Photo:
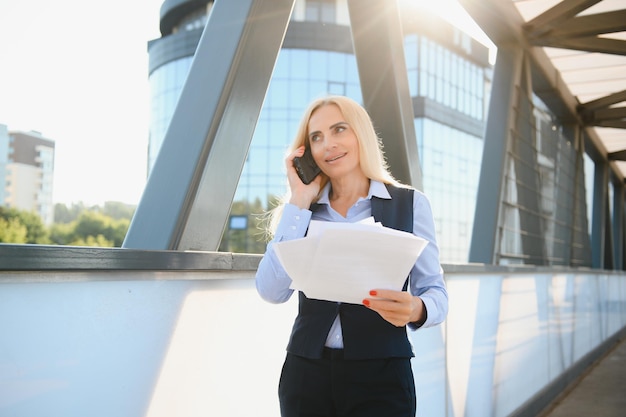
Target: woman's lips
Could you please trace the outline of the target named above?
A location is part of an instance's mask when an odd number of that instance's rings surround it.
[[[343,154],[332,156],[331,158],[327,158],[325,161],[325,162],[330,163],[334,162],[340,159],[346,155],[346,153],[343,153]]]

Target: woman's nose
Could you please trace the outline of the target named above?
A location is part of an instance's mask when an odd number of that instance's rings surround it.
[[[333,135],[326,135],[324,139],[324,144],[327,149],[335,148],[338,145],[332,136]]]

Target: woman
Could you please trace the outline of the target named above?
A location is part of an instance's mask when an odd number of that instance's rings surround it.
[[[257,290],[264,300],[274,303],[286,302],[292,295],[291,280],[279,262],[273,248],[275,242],[305,237],[310,220],[342,222],[356,222],[372,216],[386,226],[413,233],[429,242],[411,270],[403,292],[373,288],[368,297],[359,305],[311,299],[299,292],[299,311],[293,327],[279,384],[280,409],[283,417],[309,416],[404,417],[415,416],[416,408],[415,388],[410,359],[414,355],[405,330],[437,325],[445,319],[448,307],[447,293],[440,264],[430,203],[423,193],[398,183],[388,171],[379,140],[367,112],[354,100],[341,96],[330,96],[313,101],[305,112],[285,162],[290,190],[284,202],[272,214],[273,239],[269,243],[256,275]],[[321,172],[308,186],[301,181],[293,165],[294,158],[302,156],[308,147]]]

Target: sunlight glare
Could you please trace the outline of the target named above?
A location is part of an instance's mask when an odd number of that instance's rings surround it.
[[[426,0],[403,0],[403,5],[410,9],[414,9],[416,13],[423,11],[431,13],[441,18],[469,35],[477,41],[489,48],[489,60],[492,65],[495,61],[496,46],[482,30],[479,26],[466,11],[457,0],[440,0],[436,1]]]

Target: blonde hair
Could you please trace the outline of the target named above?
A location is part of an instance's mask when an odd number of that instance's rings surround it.
[[[302,146],[310,147],[308,136],[309,121],[315,111],[324,106],[331,105],[337,106],[348,124],[354,132],[358,142],[360,159],[360,167],[366,177],[387,184],[400,185],[390,172],[384,156],[382,143],[376,132],[371,119],[365,109],[358,103],[352,99],[344,96],[330,95],[313,100],[305,110],[294,138],[286,153],[290,153]],[[268,239],[273,236],[282,213],[282,209],[290,197],[289,190],[279,202],[278,206],[269,212]],[[322,172],[322,179],[320,189],[320,194],[330,179]],[[320,198],[319,194],[314,201],[315,202]]]

